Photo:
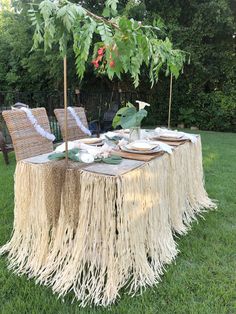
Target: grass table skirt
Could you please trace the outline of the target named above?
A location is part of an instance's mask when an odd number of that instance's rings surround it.
[[[33,164],[22,161],[17,164],[15,175],[15,202],[14,231],[10,242],[1,248],[0,253],[8,253],[9,266],[17,275],[25,274],[36,279],[36,282],[52,287],[52,291],[62,296],[72,291],[83,307],[91,303],[106,306],[114,302],[119,295],[119,291],[124,285],[131,295],[147,286],[152,286],[158,282],[166,264],[171,263],[178,253],[173,233],[185,234],[198,214],[207,208],[214,208],[215,204],[209,199],[204,188],[202,162],[201,142],[200,137],[196,145],[188,142],[178,147],[172,155],[165,154],[128,173],[118,176],[109,176],[93,173],[77,168],[66,169],[61,162],[42,164]]]

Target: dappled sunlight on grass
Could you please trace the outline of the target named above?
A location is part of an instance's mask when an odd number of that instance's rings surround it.
[[[203,165],[205,169],[206,169],[213,165],[216,160],[219,159],[219,154],[215,152],[211,152],[209,147],[209,149],[204,149],[205,151],[203,162]]]

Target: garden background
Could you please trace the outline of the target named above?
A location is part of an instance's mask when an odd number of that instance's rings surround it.
[[[151,0],[147,1],[125,0],[120,0],[118,8],[120,12],[145,24],[153,24],[153,22],[163,30],[161,36],[170,38],[175,47],[190,53],[190,64],[186,63],[182,74],[177,81],[173,81],[172,127],[180,123],[184,123],[185,127],[196,126],[203,130],[228,131],[236,132],[236,27],[236,2],[232,0],[214,0],[210,1],[192,0]],[[43,48],[36,51],[31,50],[33,43],[32,39],[34,31],[28,13],[30,6],[26,1],[14,0],[1,0],[0,5],[0,103],[4,103],[11,93],[29,93],[38,99],[38,103],[45,103],[45,107],[50,106],[45,99],[45,95],[61,95],[63,88],[63,65],[57,49],[50,51],[45,54]],[[145,123],[151,125],[166,125],[167,121],[170,78],[162,74],[158,82],[152,89],[144,69],[140,85],[136,91],[129,77],[124,75],[119,83],[115,78],[112,82],[104,75],[95,73],[91,63],[87,64],[86,75],[82,82],[78,80],[74,63],[72,42],[68,54],[68,77],[71,94],[76,101],[76,91],[80,90],[81,95],[90,95],[89,102],[94,103],[91,99],[91,95],[110,95],[99,99],[99,103],[106,103],[117,98],[119,94],[132,96],[132,100],[138,97],[151,103],[150,112]],[[80,3],[94,13],[101,14],[104,6],[104,1],[88,0],[90,1],[71,1],[76,3]],[[31,3],[41,3],[37,0],[31,1]]]

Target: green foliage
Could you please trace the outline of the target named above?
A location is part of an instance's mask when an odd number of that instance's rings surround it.
[[[122,90],[129,91],[134,88],[130,83],[130,73],[136,85],[140,82],[137,92],[147,94],[152,107],[148,109],[150,113],[147,118],[149,123],[166,125],[168,113],[169,79],[164,76],[171,71],[176,73],[174,64],[178,62],[178,57],[174,55],[174,63],[172,63],[172,53],[168,53],[170,48],[167,37],[171,40],[175,47],[187,51],[191,56],[191,63],[184,66],[183,73],[179,79],[173,81],[172,114],[172,127],[176,126],[179,121],[179,112],[182,107],[185,111],[189,108],[194,109],[195,124],[204,129],[236,131],[235,120],[235,109],[229,109],[223,103],[236,104],[235,90],[236,82],[236,40],[232,36],[235,31],[235,18],[236,6],[233,0],[188,1],[156,0],[143,1],[129,0],[120,0],[117,4],[117,12],[122,15],[121,21],[112,15],[108,7],[108,22],[119,25],[123,30],[120,34],[112,25],[101,20],[96,20],[95,30],[89,29],[85,17],[86,11],[79,5],[77,0],[72,0],[71,5],[65,0],[57,20],[56,12],[49,8],[49,12],[55,12],[49,18],[47,36],[51,42],[52,49],[48,49],[45,55],[43,49],[31,50],[33,43],[32,39],[41,46],[44,39],[44,21],[38,9],[43,6],[42,0],[30,0],[31,6],[28,1],[18,0],[12,0],[13,8],[9,9],[9,0],[2,3],[6,9],[0,12],[0,90],[41,91],[56,89],[62,90],[63,81],[61,56],[58,50],[60,43],[60,52],[67,51],[68,67],[68,84],[71,89],[82,84],[85,90],[94,89],[95,76],[90,63],[92,54],[95,59],[98,48],[102,46],[101,36],[97,30],[98,24],[106,25],[107,29],[111,29],[113,41],[109,39],[109,30],[105,36],[106,40],[111,42],[104,56],[104,64],[95,73],[100,76],[100,81],[105,91],[116,89],[117,77],[122,79]],[[91,12],[101,15],[104,8],[105,1],[85,0],[78,2]],[[145,37],[149,37],[149,33],[154,37],[161,49],[155,48],[152,61],[149,56],[153,46]],[[80,29],[84,26],[85,33],[93,37],[81,37]],[[74,25],[73,34],[65,32],[66,28],[70,29],[72,23]],[[115,61],[115,68],[109,67],[110,58]],[[132,19],[142,22],[139,29],[135,28],[137,24]],[[166,54],[169,60],[168,66],[161,63],[166,60]],[[103,74],[107,74],[111,80],[110,84]],[[150,78],[154,85],[150,90]],[[139,48],[133,50],[135,43]],[[69,11],[63,9],[69,5]],[[76,23],[72,22],[76,14]],[[84,80],[79,82],[85,73]],[[139,34],[140,29],[145,36]],[[51,36],[56,36],[54,42]],[[156,57],[160,50],[160,57]],[[77,45],[72,46],[76,40]]]
[[[188,51],[191,56],[191,61],[189,65],[185,65],[181,79],[173,82],[172,113],[172,126],[175,126],[179,121],[179,108],[194,110],[195,124],[201,128],[215,130],[236,131],[235,120],[235,111],[232,107],[236,102],[235,85],[236,87],[236,40],[232,36],[235,31],[236,15],[236,11],[235,2],[226,0],[198,1],[165,1],[158,0],[154,1],[146,1],[146,9],[148,13],[148,18],[150,22],[158,18],[164,20],[169,37],[181,49]],[[161,81],[151,95],[154,100],[155,112],[152,113],[156,118],[157,123],[166,124],[168,114],[169,80],[161,77]],[[223,103],[230,103],[232,109],[228,109]]]
[[[193,126],[194,122],[196,121],[194,109],[192,108],[181,108],[180,107],[179,112],[180,113],[178,119],[180,123],[184,123],[185,125],[185,127],[189,127]]]
[[[120,126],[124,129],[138,127],[142,126],[141,125],[142,120],[147,116],[147,111],[144,109],[142,109],[138,111],[137,110],[132,104],[128,102],[125,107],[123,107],[117,111],[117,112],[114,118],[113,117],[113,121],[112,125],[114,129],[115,128],[118,126]]]
[[[201,93],[199,97],[198,101],[195,106],[196,114],[195,113],[196,119],[196,123],[199,128],[205,130],[230,131],[236,131],[236,95],[233,94],[227,95],[219,91],[218,91],[207,94]]]
[[[1,0],[0,3],[0,10],[10,10],[11,9],[11,5],[10,0]]]
[[[74,44],[73,46],[76,59],[76,65],[77,73],[80,79],[82,79],[85,71],[86,69],[86,63],[89,57],[90,45],[91,47],[93,37],[97,24],[89,17],[88,17],[84,20],[83,25],[82,25],[80,21],[77,22],[75,26],[75,31],[73,35],[74,37]]]
[[[88,11],[83,9],[80,4],[76,5],[68,1],[56,2],[52,2],[49,0],[45,0],[40,3],[38,9],[31,9],[29,13],[31,17],[32,24],[35,28],[34,41],[34,49],[38,47],[43,41],[45,50],[50,49],[59,42],[59,49],[62,55],[66,56],[68,43],[72,36],[74,40],[73,48],[75,53],[77,73],[81,80],[86,69],[85,64],[89,59],[89,55],[93,42],[93,37],[95,32],[99,36],[106,49],[106,53],[104,58],[105,70],[111,80],[116,75],[119,79],[122,73],[128,73],[132,76],[135,88],[139,85],[140,69],[143,64],[150,68],[150,80],[152,85],[158,81],[159,72],[160,68],[164,67],[167,75],[171,72],[177,78],[185,60],[185,53],[179,50],[174,50],[171,43],[168,38],[164,40],[158,38],[156,31],[156,27],[150,26],[147,28],[133,19],[129,19],[125,16],[117,16],[111,20],[107,20]],[[117,0],[107,0],[105,10],[110,10],[109,14],[116,15],[117,11]],[[94,44],[94,50],[98,46]]]
[[[57,51],[56,46],[45,54],[43,49],[31,50],[33,43],[32,37],[33,37],[31,22],[28,16],[27,10],[16,13],[10,11],[4,11],[0,12],[0,90],[17,90],[31,92],[42,90],[59,89],[63,82],[63,78],[61,74],[63,70],[61,59]],[[74,66],[69,66],[69,81],[77,85]],[[74,56],[71,48],[69,47],[67,51],[68,53],[68,64],[74,63]],[[40,20],[39,14],[37,15],[38,23]]]
[[[117,5],[119,1],[120,0],[106,0],[105,3],[105,7],[103,11],[103,15],[104,17],[108,17],[113,16],[117,14]]]

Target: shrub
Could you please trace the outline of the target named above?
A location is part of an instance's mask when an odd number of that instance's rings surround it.
[[[217,91],[206,94],[203,93],[198,95],[198,101],[195,106],[196,114],[196,124],[199,128],[203,130],[226,131],[236,132],[236,95],[233,94],[229,95],[225,95],[223,92]]]

